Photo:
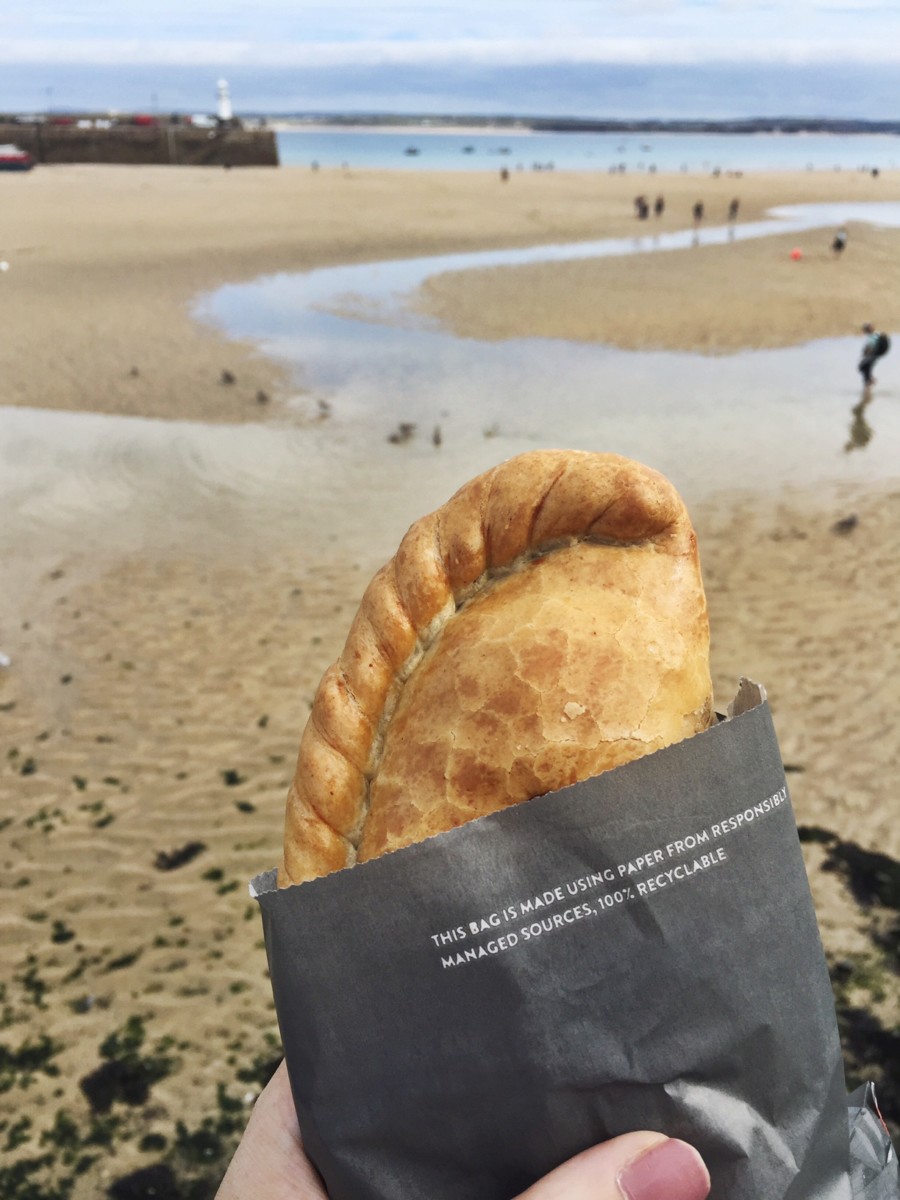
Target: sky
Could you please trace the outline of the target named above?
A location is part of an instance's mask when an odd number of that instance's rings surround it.
[[[5,0],[0,8],[0,108],[19,110],[75,107],[210,108],[218,75],[229,78],[237,111],[473,112],[595,116],[733,116],[737,115],[900,116],[900,7],[896,0],[423,0],[356,0],[352,3],[310,3],[303,0],[157,0]]]

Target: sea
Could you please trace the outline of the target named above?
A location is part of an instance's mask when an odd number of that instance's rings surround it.
[[[535,133],[517,129],[471,130],[348,128],[322,127],[299,130],[279,130],[276,134],[281,164],[288,167],[357,168],[452,171],[551,170],[609,172],[733,172],[766,170],[868,171],[900,168],[900,134],[792,134],[608,133]]]

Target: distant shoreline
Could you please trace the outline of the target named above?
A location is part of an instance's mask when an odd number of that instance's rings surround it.
[[[387,132],[412,136],[453,135],[502,135],[506,137],[528,136],[534,132],[531,128],[499,125],[483,125],[471,126],[456,124],[427,125],[405,124],[386,124],[380,125],[368,123],[356,124],[337,122],[306,122],[272,121],[267,127],[275,133],[305,133],[316,134],[341,133],[382,134]]]
[[[572,118],[427,116],[358,115],[323,114],[290,116],[266,117],[269,127],[277,132],[322,131],[339,132],[392,132],[423,135],[440,133],[525,135],[534,133],[691,134],[770,134],[791,136],[807,134],[872,135],[900,136],[900,120],[881,121],[820,118],[798,118],[686,119],[591,120]]]

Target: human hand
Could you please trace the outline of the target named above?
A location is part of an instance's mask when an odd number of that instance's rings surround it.
[[[709,1176],[699,1154],[685,1143],[653,1132],[633,1132],[593,1147],[568,1161],[527,1190],[516,1200],[703,1200],[709,1194]],[[216,1200],[248,1200],[255,1195],[270,1200],[328,1200],[317,1173],[304,1154],[284,1061],[256,1103],[241,1142],[218,1191]]]
[[[255,1103],[243,1136],[214,1200],[249,1200],[257,1196],[270,1200],[328,1200],[320,1179],[303,1151],[286,1065],[284,1059]]]

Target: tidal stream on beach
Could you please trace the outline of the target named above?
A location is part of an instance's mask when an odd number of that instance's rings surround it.
[[[0,500],[15,517],[0,534],[0,548],[11,562],[27,543],[27,556],[13,586],[27,587],[35,564],[62,548],[119,550],[188,545],[252,554],[339,528],[347,557],[383,558],[413,518],[442,502],[464,479],[517,452],[548,445],[617,452],[643,460],[670,477],[692,506],[727,490],[770,495],[781,488],[884,480],[895,476],[900,409],[888,369],[873,401],[862,410],[855,366],[859,339],[829,339],[789,349],[753,351],[718,357],[666,352],[629,352],[605,346],[536,339],[486,342],[457,338],[408,312],[403,300],[428,277],[443,271],[612,254],[660,253],[701,241],[704,245],[833,225],[842,219],[900,226],[900,204],[844,204],[786,208],[765,222],[664,235],[337,267],[228,286],[198,300],[194,313],[289,365],[304,390],[291,402],[295,418],[233,426],[20,409],[6,409],[0,435]]]

